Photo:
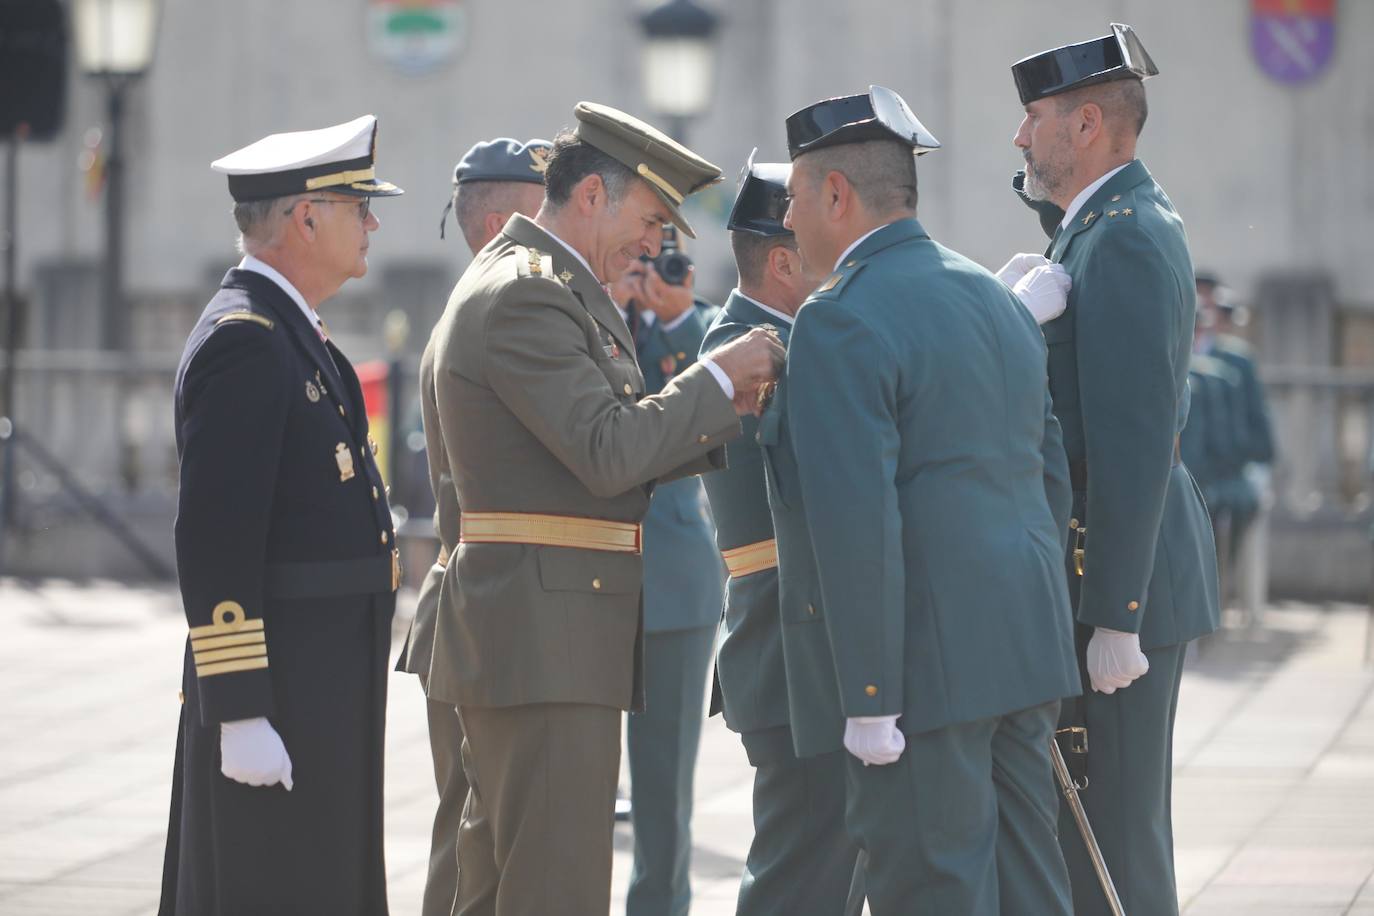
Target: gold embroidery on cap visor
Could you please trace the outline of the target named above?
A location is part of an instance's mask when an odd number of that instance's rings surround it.
[[[351,185],[358,182],[375,179],[375,168],[345,171],[315,177],[305,180],[305,190],[314,190],[339,185]]]

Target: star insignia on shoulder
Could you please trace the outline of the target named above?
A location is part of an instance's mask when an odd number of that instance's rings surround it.
[[[558,275],[559,278],[565,285],[570,283],[573,278],[573,274],[569,270],[565,270]]]
[[[1114,209],[1107,212],[1107,217],[1116,217],[1119,211]]]
[[[1124,208],[1121,212],[1123,216],[1128,216],[1132,215],[1134,211],[1130,208]]]
[[[1110,198],[1111,202],[1117,202],[1121,200],[1121,195],[1117,194]]]
[[[1091,211],[1082,219],[1082,225],[1087,226],[1096,218],[1097,214]]]

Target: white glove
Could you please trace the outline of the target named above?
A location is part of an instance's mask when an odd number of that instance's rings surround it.
[[[1150,664],[1140,648],[1138,634],[1096,627],[1087,647],[1086,660],[1091,685],[1094,690],[1108,695],[1127,687],[1135,680],[1148,672]]]
[[[905,738],[896,727],[897,715],[872,717],[847,717],[843,741],[845,748],[866,765],[888,765],[898,760],[905,748]]]
[[[1009,288],[1012,288],[1033,268],[1051,263],[1047,258],[1040,254],[1030,253],[1017,253],[994,275]]]
[[[1066,307],[1067,296],[1072,284],[1071,277],[1060,264],[1048,264],[1034,267],[1012,286],[1012,290],[1035,319],[1037,323],[1042,325],[1063,313]]]
[[[253,786],[270,786],[280,782],[288,791],[292,789],[292,765],[281,738],[265,717],[221,722],[221,771],[227,778]]]

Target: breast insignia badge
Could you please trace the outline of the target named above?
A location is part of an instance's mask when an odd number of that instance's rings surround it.
[[[339,442],[336,447],[335,456],[339,471],[341,483],[352,479],[355,475],[352,451],[344,442]]]

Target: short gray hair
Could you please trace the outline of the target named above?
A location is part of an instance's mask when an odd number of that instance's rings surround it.
[[[515,211],[514,193],[530,185],[524,182],[506,181],[473,181],[456,185],[453,192],[453,207],[458,224],[470,248],[475,252],[482,247],[473,243],[485,235],[484,220],[487,214],[494,212],[506,213]]]
[[[1143,80],[1128,78],[1084,87],[1064,93],[1057,97],[1059,115],[1065,115],[1075,108],[1090,102],[1096,104],[1102,110],[1104,122],[1111,132],[1119,134],[1122,128],[1130,129],[1132,136],[1139,137],[1148,116],[1148,107]]]
[[[231,211],[239,231],[236,247],[241,254],[249,254],[272,246],[278,240],[285,216],[299,201],[306,199],[306,194],[291,195],[236,203]]]
[[[877,139],[826,147],[800,156],[798,162],[811,170],[810,181],[817,182],[832,170],[843,174],[866,209],[879,215],[898,210],[915,211],[918,195],[914,154],[910,145],[900,140]]]

